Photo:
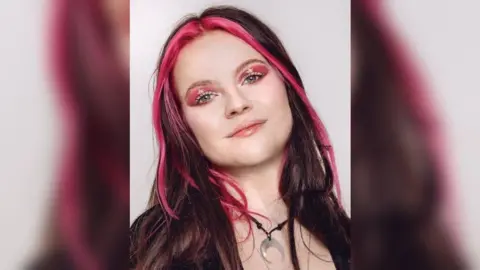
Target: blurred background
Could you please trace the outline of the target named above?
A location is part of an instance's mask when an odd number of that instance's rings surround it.
[[[31,264],[44,269],[127,269],[125,261],[128,243],[127,231],[129,223],[128,182],[132,162],[129,125],[130,105],[128,92],[129,34],[128,1],[79,1],[18,0],[5,2],[0,10],[0,31],[2,38],[0,45],[0,78],[3,88],[0,92],[0,121],[1,125],[0,156],[0,269],[22,269]],[[408,48],[409,58],[428,87],[429,97],[445,138],[443,156],[449,202],[448,221],[453,231],[455,247],[470,262],[470,269],[480,269],[480,237],[476,230],[480,225],[480,204],[476,179],[480,179],[480,170],[476,163],[476,154],[480,152],[480,120],[478,65],[480,61],[480,41],[477,29],[480,19],[476,13],[480,4],[474,1],[385,1],[368,1],[382,4],[376,13],[388,19],[403,48]],[[326,13],[323,1],[295,1],[295,6],[306,6],[311,17]],[[184,13],[178,6],[149,11],[173,19]],[[294,4],[279,1],[262,1],[262,6],[280,9]],[[305,35],[322,36],[327,26],[322,23],[317,30],[309,30]],[[202,7],[190,1],[179,1],[195,11]],[[346,1],[335,4],[345,12],[350,10]],[[356,204],[352,197],[352,218],[355,220]],[[299,61],[307,61],[307,56],[292,55]],[[279,16],[267,20],[280,22],[283,18]],[[395,253],[396,245],[390,245],[388,251]],[[145,183],[151,179],[139,172]],[[280,35],[288,35],[288,31],[279,29]],[[153,147],[152,140],[147,140],[146,147]],[[358,186],[352,183],[353,197]],[[140,7],[146,3],[138,1],[134,3]],[[160,35],[157,39],[159,47],[162,40]],[[148,89],[142,89],[145,93],[148,98]],[[350,133],[341,136],[349,138]],[[142,157],[146,163],[149,157]]]
[[[0,10],[2,40],[1,51],[0,80],[4,86],[0,99],[2,129],[0,181],[1,244],[0,269],[126,269],[128,264],[129,134],[129,1],[83,1],[43,0],[6,3]]]
[[[6,269],[17,269],[40,243],[42,230],[41,226],[46,220],[54,188],[54,171],[58,162],[63,136],[60,126],[60,112],[56,105],[54,87],[48,65],[48,49],[47,36],[49,27],[48,20],[52,14],[48,1],[17,1],[4,4],[0,11],[2,41],[0,47],[0,81],[3,85],[0,97],[1,148],[0,161],[0,207],[1,219],[0,232],[1,268]]]
[[[389,0],[384,2],[382,10],[398,33],[400,40],[412,55],[411,60],[416,65],[423,80],[440,126],[440,136],[444,137],[441,154],[445,165],[447,195],[446,200],[451,199],[447,204],[451,225],[458,235],[458,240],[466,253],[465,257],[469,260],[471,269],[480,269],[480,237],[476,231],[480,226],[480,203],[477,192],[480,187],[476,180],[480,175],[476,156],[480,151],[480,121],[477,120],[480,115],[480,92],[480,84],[476,74],[480,60],[480,34],[475,29],[480,23],[480,19],[474,10],[480,8],[480,3],[471,1],[398,1]]]
[[[472,260],[472,269],[480,269],[480,235],[476,232],[480,225],[479,197],[477,193],[480,187],[477,182],[480,172],[476,157],[480,150],[480,91],[480,85],[477,74],[480,61],[480,34],[475,30],[480,23],[480,19],[474,10],[480,8],[480,3],[469,1],[454,2],[450,1],[390,1],[385,3],[385,10],[392,21],[394,26],[398,28],[405,44],[410,47],[413,54],[413,59],[419,67],[431,89],[431,96],[436,105],[439,120],[442,126],[445,138],[445,158],[447,163],[450,180],[449,186],[454,197],[452,222],[459,230],[460,237],[466,246],[467,257]]]
[[[478,238],[473,230],[478,227],[479,216],[476,212],[475,177],[479,174],[473,164],[478,146],[479,125],[471,119],[480,112],[475,104],[479,96],[472,91],[478,86],[476,80],[466,75],[472,72],[479,55],[475,50],[478,35],[472,32],[475,19],[469,11],[474,7],[464,3],[458,7],[446,2],[382,1],[357,0],[351,2],[352,58],[352,117],[351,121],[352,151],[352,244],[356,269],[467,269],[478,269]]]

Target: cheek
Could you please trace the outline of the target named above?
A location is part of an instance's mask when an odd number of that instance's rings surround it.
[[[286,89],[283,81],[279,78],[271,76],[273,77],[268,80],[266,80],[261,88],[256,91],[256,95],[255,99],[262,103],[267,110],[270,117],[277,115],[283,117],[291,113],[290,111],[288,99]]]
[[[212,113],[207,110],[198,110],[198,108],[188,108],[188,107],[184,109],[184,113],[186,122],[189,126],[197,140],[202,148],[207,147],[210,145],[214,144],[214,140],[221,135],[221,123],[218,118],[212,117]],[[207,148],[203,151],[208,150]]]

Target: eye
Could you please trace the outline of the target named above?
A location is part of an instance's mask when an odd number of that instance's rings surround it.
[[[204,104],[208,102],[214,98],[217,94],[214,92],[210,91],[206,91],[199,95],[197,97],[195,100],[195,104],[198,105]]]
[[[249,75],[245,77],[241,85],[252,84],[261,79],[264,75],[263,73],[257,72],[252,72],[248,74]]]

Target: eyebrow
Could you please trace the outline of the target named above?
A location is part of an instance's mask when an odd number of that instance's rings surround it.
[[[203,81],[199,81],[195,82],[188,87],[187,89],[187,93],[192,89],[197,87],[204,86],[211,84],[212,84],[214,83],[210,80],[201,80]]]
[[[240,73],[245,67],[251,64],[256,63],[266,64],[265,62],[259,59],[254,59],[256,58],[247,60],[241,64],[236,68],[235,73],[236,74]]]
[[[238,66],[235,70],[235,74],[237,74],[241,72],[245,67],[251,64],[256,63],[266,64],[265,62],[259,59],[254,58],[252,59],[247,60]],[[187,89],[186,94],[188,95],[189,91],[195,88],[208,85],[213,84],[213,81],[209,80],[203,80],[192,83]]]

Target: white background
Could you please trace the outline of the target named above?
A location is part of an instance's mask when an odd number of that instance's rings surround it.
[[[198,13],[212,3],[228,3],[246,9],[256,15],[276,32],[286,47],[300,73],[309,97],[327,128],[335,150],[345,205],[349,210],[350,197],[350,44],[349,1],[313,1],[309,4],[298,5],[296,1],[283,1],[283,5],[276,1],[186,1],[170,0],[166,1],[146,0],[146,1],[131,1],[131,92],[131,146],[131,178],[130,191],[131,199],[130,210],[131,220],[137,217],[145,208],[155,172],[153,135],[151,117],[151,104],[153,87],[148,84],[156,65],[161,47],[179,19],[189,13]]]
[[[52,182],[55,162],[59,147],[59,112],[56,107],[55,97],[47,69],[47,53],[46,33],[48,11],[46,0],[21,0],[3,2],[0,11],[0,86],[0,162],[0,269],[23,269],[20,265],[39,243],[39,235],[46,217],[48,202],[53,190]]]
[[[52,186],[52,171],[58,147],[59,111],[54,108],[52,86],[47,78],[46,65],[46,38],[47,0],[18,0],[5,2],[0,9],[0,86],[0,200],[0,269],[20,269],[20,264],[36,244],[38,231],[43,220]],[[399,1],[388,0],[391,16],[395,20],[418,56],[418,63],[423,66],[436,91],[438,101],[448,128],[454,180],[462,206],[460,216],[464,224],[465,239],[472,259],[477,259],[472,269],[480,269],[480,210],[479,188],[480,170],[477,156],[480,151],[480,82],[479,78],[480,40],[478,32],[480,3],[476,1],[403,0]],[[349,40],[338,42],[349,27],[347,1],[309,1],[296,1],[242,1],[272,26],[284,41],[300,72],[309,92],[326,90],[313,85],[333,81],[338,87],[330,90],[348,97],[349,77],[343,77],[345,61],[349,61]],[[131,125],[132,171],[132,216],[138,214],[145,205],[146,193],[153,179],[149,171],[153,158],[153,149],[147,81],[157,59],[159,49],[174,21],[184,14],[186,5],[193,12],[201,9],[197,1],[133,0],[132,5],[132,59],[132,63]],[[348,185],[344,189],[345,199],[349,198],[349,113],[349,103],[341,103],[339,116],[345,124],[336,121],[335,102],[316,103],[322,100],[315,100],[316,106],[330,133],[336,148],[342,181]],[[151,20],[152,16],[156,22],[146,25],[137,20]],[[322,64],[313,69],[309,67],[313,61]],[[330,54],[335,54],[339,61],[331,61]],[[332,31],[341,29],[335,40]],[[343,54],[337,52],[336,46],[342,47]],[[309,22],[316,22],[309,27],[303,27]],[[323,62],[332,64],[331,70]]]

